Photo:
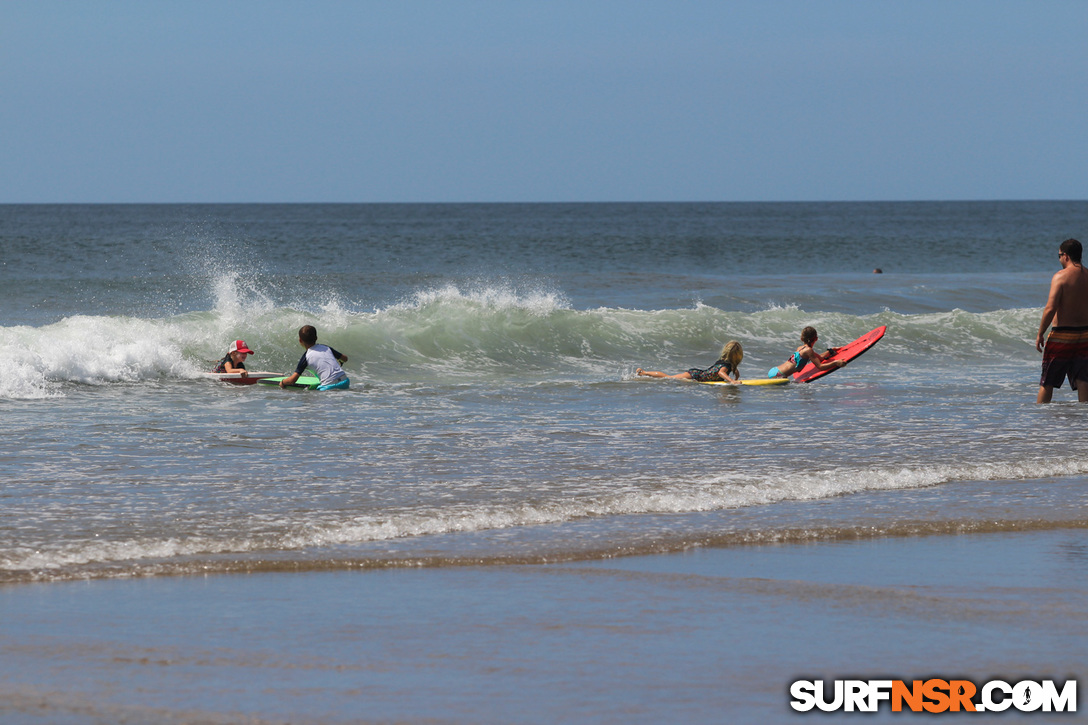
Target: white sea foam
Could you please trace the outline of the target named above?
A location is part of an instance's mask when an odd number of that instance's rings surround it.
[[[112,382],[133,382],[163,375],[175,374],[184,368],[182,353],[170,328],[154,321],[131,318],[76,316],[39,328],[21,327],[0,330],[0,355],[13,362],[13,370],[4,376],[0,394],[9,398],[33,398],[59,394],[58,383],[102,384]]]
[[[633,481],[616,494],[563,497],[557,500],[501,506],[470,507],[453,505],[437,510],[393,512],[383,516],[360,516],[340,522],[314,520],[282,521],[279,533],[268,528],[269,521],[263,521],[261,533],[224,525],[222,538],[205,534],[159,539],[145,538],[117,541],[99,540],[31,550],[21,546],[0,552],[0,569],[12,573],[74,569],[93,564],[134,564],[159,559],[253,553],[267,550],[288,551],[347,546],[400,539],[562,524],[587,518],[712,512],[791,501],[820,500],[864,491],[925,488],[957,481],[1030,479],[1088,474],[1088,461],[1074,459],[1055,461],[1050,459],[1001,463],[812,470],[804,478],[788,471],[766,474],[724,474],[659,490]]]
[[[523,292],[511,286],[483,284],[469,289],[463,289],[457,285],[450,284],[439,287],[431,288],[416,291],[408,298],[388,308],[395,311],[418,310],[440,306],[463,308],[478,308],[486,310],[521,310],[537,315],[545,315],[560,309],[570,309],[570,303],[564,295],[556,291],[538,290]]]
[[[747,362],[770,366],[791,347],[803,321],[818,326],[823,344],[834,345],[883,323],[889,330],[876,352],[891,366],[951,364],[958,375],[968,375],[981,355],[1020,366],[1037,363],[1031,335],[1038,314],[1034,309],[971,313],[958,310],[912,315],[889,313],[859,317],[838,313],[805,316],[793,307],[767,309],[756,313],[728,312],[698,303],[694,308],[646,311],[609,308],[575,310],[561,293],[490,284],[467,290],[455,285],[419,290],[407,299],[372,312],[357,312],[358,304],[330,296],[313,312],[276,306],[258,290],[236,292],[243,283],[231,273],[217,277],[216,309],[164,318],[112,316],[73,316],[43,327],[0,328],[0,351],[12,368],[0,382],[0,398],[28,399],[62,395],[65,383],[97,384],[128,383],[163,377],[193,378],[223,356],[230,339],[245,339],[259,355],[253,360],[266,369],[287,369],[297,358],[295,332],[302,324],[316,324],[321,338],[349,354],[355,369],[395,382],[403,379],[403,371],[429,369],[468,379],[508,374],[521,366],[596,379],[614,378],[636,366],[684,369],[714,354],[727,339],[742,340]]]

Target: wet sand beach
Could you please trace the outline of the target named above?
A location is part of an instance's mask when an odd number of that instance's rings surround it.
[[[11,585],[0,588],[0,718],[6,723],[334,723],[771,722],[803,717],[789,708],[788,686],[794,679],[960,677],[975,681],[1078,677],[1088,661],[1088,530],[1046,529],[1019,533],[884,538],[828,543],[700,548],[682,553],[564,564],[177,577]],[[884,711],[868,721],[912,716]],[[1002,723],[1032,717],[1007,711]]]

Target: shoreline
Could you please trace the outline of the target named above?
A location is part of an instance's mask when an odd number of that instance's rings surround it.
[[[947,535],[693,549],[680,553],[559,564],[223,575],[0,585],[0,713],[6,723],[86,723],[123,721],[280,723],[453,722],[768,722],[790,717],[788,687],[794,679],[958,677],[975,681],[1078,677],[1088,663],[1088,530],[1054,529],[1042,531]],[[868,719],[902,718],[885,710]],[[1002,721],[1028,716],[1005,712]]]
[[[972,480],[913,488],[870,489],[824,498],[779,501],[770,506],[744,506],[719,510],[598,516],[527,526],[506,526],[380,539],[333,546],[273,551],[261,548],[218,554],[194,554],[140,558],[141,550],[159,551],[154,540],[123,552],[132,558],[0,571],[0,586],[152,578],[286,573],[294,574],[454,568],[588,564],[651,556],[682,554],[701,549],[730,549],[762,546],[828,544],[854,541],[978,534],[1011,534],[1062,529],[1088,529],[1088,476],[1074,475],[1056,478]]]

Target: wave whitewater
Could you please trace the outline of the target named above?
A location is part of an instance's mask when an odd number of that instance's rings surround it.
[[[431,512],[417,511],[353,518],[340,522],[320,521],[284,523],[282,531],[247,531],[239,523],[219,529],[230,533],[88,541],[0,550],[0,583],[156,573],[195,571],[212,572],[300,566],[300,562],[313,558],[320,568],[403,565],[406,554],[390,548],[367,548],[368,544],[412,540],[427,549],[427,538],[451,534],[474,534],[503,531],[532,532],[535,527],[564,526],[592,519],[716,513],[723,514],[779,502],[823,501],[861,492],[924,489],[954,482],[1036,480],[1040,478],[1088,475],[1088,462],[1074,459],[1062,461],[1043,459],[1032,461],[901,467],[827,469],[813,472],[802,485],[790,485],[790,472],[714,476],[656,491],[633,488],[615,494],[565,498],[556,501],[472,509],[445,508]],[[670,524],[649,542],[633,543],[622,536],[611,536],[608,552],[601,552],[598,534],[581,543],[574,537],[555,537],[548,551],[538,551],[539,539],[515,555],[492,552],[471,563],[512,563],[650,553],[700,545],[725,545],[950,533],[1024,530],[1054,526],[1088,528],[1088,519],[1074,511],[1055,521],[1028,507],[996,506],[996,511],[947,512],[931,520],[915,515],[858,525],[799,527],[794,519],[786,528],[760,524],[752,529],[713,525],[713,541],[696,525],[674,529]],[[457,563],[462,554],[436,558],[432,565]],[[562,555],[553,547],[563,541]]]
[[[877,326],[887,325],[890,331],[880,346],[890,357],[931,367],[935,361],[956,364],[989,356],[1036,361],[1032,338],[1039,311],[1025,308],[972,313],[959,310],[909,315],[887,311],[870,315],[805,312],[794,307],[774,307],[754,312],[727,311],[699,303],[685,309],[639,310],[619,308],[574,309],[561,294],[548,291],[521,292],[504,286],[463,290],[453,285],[416,292],[412,297],[375,311],[358,311],[335,298],[310,311],[272,305],[266,298],[249,305],[225,303],[213,310],[159,318],[77,315],[40,327],[0,327],[0,350],[10,369],[0,381],[0,399],[32,399],[63,395],[66,384],[98,385],[168,379],[195,379],[224,354],[228,340],[243,338],[259,353],[249,361],[250,368],[289,371],[298,359],[297,328],[306,323],[318,326],[320,339],[350,354],[349,374],[376,384],[430,381],[441,378],[475,382],[513,380],[529,374],[592,382],[621,379],[637,366],[682,369],[711,361],[726,339],[739,339],[757,367],[771,364],[794,346],[801,326],[816,325],[825,344],[843,343]]]

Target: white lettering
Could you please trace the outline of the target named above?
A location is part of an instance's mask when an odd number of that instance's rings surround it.
[[[870,688],[867,711],[871,712],[875,712],[879,710],[880,702],[885,700],[890,701],[891,696],[892,680],[869,680]]]
[[[1055,683],[1050,680],[1045,680],[1042,684],[1045,699],[1044,706],[1044,711],[1051,712],[1051,708],[1059,712],[1075,712],[1077,708],[1077,680],[1069,680],[1063,686],[1061,693],[1058,692]]]
[[[829,703],[825,698],[824,687],[825,683],[822,680],[818,682],[818,691],[816,704],[819,709],[826,712],[832,712],[842,707],[844,698],[843,683],[841,680],[834,680],[834,699]]]
[[[982,689],[981,696],[985,711],[990,711],[1001,712],[1006,710],[1013,704],[1011,697],[1013,690],[1011,686],[1006,682],[999,680],[989,681]],[[1002,694],[1002,698],[995,701],[993,694],[995,690]]]
[[[1013,688],[1013,701],[1018,710],[1025,712],[1032,712],[1039,709],[1042,705],[1042,688],[1038,683],[1031,681],[1020,681]]]
[[[790,693],[794,699],[790,703],[792,708],[797,711],[804,712],[810,711],[816,705],[815,696],[815,684],[811,681],[798,680],[791,684]]]
[[[868,710],[867,706],[868,692],[869,688],[867,682],[863,680],[847,680],[844,684],[844,697],[845,711],[852,712],[856,710],[864,712]]]

